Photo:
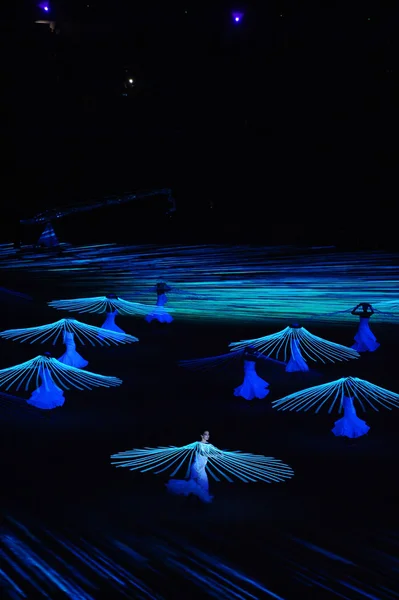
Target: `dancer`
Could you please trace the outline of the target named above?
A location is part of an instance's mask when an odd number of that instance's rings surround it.
[[[85,368],[89,364],[76,350],[76,345],[74,339],[74,334],[71,332],[65,331],[63,336],[63,340],[66,347],[66,352],[62,356],[58,358],[59,362],[77,368]]]
[[[150,323],[155,320],[161,323],[170,323],[173,321],[173,317],[169,313],[164,307],[168,301],[166,294],[166,292],[169,292],[173,289],[165,283],[161,282],[156,284],[155,289],[157,296],[156,306],[157,308],[148,313],[145,317],[145,320]]]
[[[286,363],[267,357],[256,351],[253,346],[248,346],[243,349],[218,356],[203,359],[179,361],[179,365],[193,370],[204,369],[220,366],[227,363],[231,364],[232,360],[237,359],[243,364],[244,376],[243,383],[234,389],[234,396],[241,397],[249,401],[255,399],[263,399],[269,394],[269,383],[262,379],[256,372],[256,368],[260,360],[266,361],[280,365],[286,366]]]
[[[188,478],[183,480],[175,479],[170,479],[166,485],[168,492],[178,495],[191,496],[195,496],[205,503],[211,503],[214,497],[209,494],[209,486],[208,477],[206,471],[206,466],[208,461],[207,452],[207,448],[203,446],[209,443],[210,435],[209,431],[204,431],[201,435],[201,440],[194,454],[194,458],[191,465]]]
[[[161,323],[171,323],[173,320],[170,310],[166,311],[165,306],[168,301],[168,295],[173,294],[178,295],[186,299],[197,300],[207,299],[200,295],[173,287],[170,286],[163,281],[158,281],[154,287],[150,288],[149,292],[155,292],[157,297],[156,306],[144,317],[147,322],[157,321]],[[140,295],[147,294],[147,292],[135,292],[135,295]]]
[[[26,403],[41,409],[51,409],[64,405],[64,398],[62,388],[67,390],[72,387],[81,390],[90,390],[94,387],[113,387],[118,386],[122,383],[121,379],[96,374],[65,365],[54,358],[47,352],[30,360],[15,366],[0,370],[0,386],[4,386],[7,392],[11,387],[15,387],[17,391],[23,388],[26,392],[31,385],[38,386]],[[39,380],[42,381],[39,387]]]
[[[71,318],[65,318],[50,324],[28,328],[12,329],[0,332],[0,337],[7,339],[12,339],[21,342],[36,342],[45,343],[51,340],[54,346],[62,336],[63,341],[66,346],[66,351],[58,360],[64,364],[78,368],[83,368],[89,364],[76,350],[75,336],[83,346],[86,342],[93,346],[97,345],[105,345],[109,346],[113,345],[139,342],[138,338],[125,333],[113,332],[109,330],[105,331],[101,328],[86,324]]]
[[[286,372],[310,371],[303,354],[308,359],[324,363],[329,362],[344,361],[356,358],[360,356],[356,350],[341,345],[321,338],[312,334],[298,324],[295,323],[276,333],[256,339],[245,340],[237,342],[230,343],[228,347],[242,349],[249,346],[253,347],[263,354],[269,356],[274,352],[277,358],[282,355],[285,363],[287,363]]]
[[[344,416],[336,422],[333,431],[334,435],[355,438],[366,434],[370,428],[366,423],[357,417],[354,402],[356,400],[364,412],[366,402],[372,409],[378,411],[377,405],[390,409],[394,407],[399,407],[399,394],[395,393],[356,377],[345,377],[334,381],[302,390],[272,402],[272,406],[280,410],[298,411],[302,410],[307,411],[315,407],[316,414],[321,408],[327,407],[330,414],[336,407],[339,413],[344,412]]]
[[[141,473],[152,470],[157,474],[173,469],[167,484],[167,489],[170,493],[187,496],[191,494],[198,497],[202,501],[208,503],[212,501],[212,497],[209,493],[207,474],[217,481],[222,477],[231,483],[235,478],[245,483],[260,481],[270,483],[284,481],[294,476],[293,469],[278,459],[238,451],[220,450],[208,442],[210,437],[209,431],[204,431],[199,442],[195,442],[182,447],[167,447],[136,449],[111,455],[112,463],[119,467],[126,467],[133,471],[138,469]],[[186,471],[185,480],[172,479],[183,467]]]
[[[369,319],[375,312],[371,304],[367,303],[359,303],[351,312],[351,314],[359,317],[359,326],[356,334],[354,338],[356,343],[351,347],[358,352],[372,352],[378,349],[380,345],[377,341],[369,326]]]
[[[131,316],[144,315],[148,313],[149,307],[141,304],[127,301],[120,298],[114,294],[107,294],[109,295],[99,297],[52,301],[48,303],[50,306],[60,310],[64,310],[72,312],[85,313],[84,312],[101,314],[106,312],[107,316],[102,326],[103,329],[109,330],[118,333],[125,333],[122,329],[115,324],[115,317],[119,314],[127,315]]]
[[[332,431],[335,436],[347,437],[353,439],[367,434],[370,428],[366,423],[366,422],[357,417],[356,411],[354,405],[353,397],[343,396],[342,401],[344,416],[335,422],[335,425]]]

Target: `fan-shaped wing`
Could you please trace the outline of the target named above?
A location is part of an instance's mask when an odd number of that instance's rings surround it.
[[[210,445],[208,456],[208,461],[206,467],[211,476],[218,481],[221,477],[233,483],[234,479],[247,483],[260,481],[269,483],[278,482],[282,482],[293,477],[295,473],[291,467],[280,460],[270,457],[237,451],[232,451],[226,450],[222,451]]]
[[[302,327],[298,330],[294,330],[295,339],[299,345],[302,354],[306,357],[313,361],[328,362],[332,363],[337,362],[360,358],[360,354],[356,350],[324,339],[314,335]]]
[[[304,359],[309,359],[313,361],[329,362],[344,361],[360,357],[359,353],[353,349],[321,338],[312,334],[302,327],[298,328],[287,327],[279,332],[261,338],[231,343],[229,347],[237,349],[242,349],[249,346],[252,346],[261,353],[267,356],[275,354],[276,358],[281,357],[284,362],[288,362],[291,354],[291,344],[295,343],[299,347]]]
[[[364,411],[366,403],[373,409],[378,411],[378,405],[390,409],[393,407],[399,407],[399,394],[390,391],[361,379],[353,377],[348,377],[331,382],[308,388],[281,398],[272,402],[272,406],[278,410],[300,411],[301,410],[307,411],[313,409],[318,412],[325,406],[330,414],[336,407],[340,413],[342,406],[343,395],[356,399]]]
[[[132,471],[137,470],[141,472],[153,471],[156,475],[162,472],[172,471],[168,475],[173,476],[183,469],[186,470],[185,476],[189,471],[193,455],[199,443],[195,442],[182,447],[173,447],[175,446],[153,448],[135,449],[124,452],[120,452],[111,456],[112,463],[118,467],[125,467]]]
[[[119,313],[131,316],[140,315],[144,316],[151,312],[156,312],[158,307],[151,306],[134,302],[129,301],[118,298],[117,300],[112,300],[116,310],[118,310]],[[162,312],[162,307],[159,307],[159,312]],[[168,312],[174,312],[168,310]]]
[[[50,306],[59,310],[63,310],[71,312],[86,313],[97,313],[97,314],[105,312],[109,309],[110,301],[104,296],[99,297],[61,300],[55,300],[48,303]]]
[[[115,377],[104,376],[70,366],[64,364],[53,358],[50,359],[42,356],[38,356],[30,360],[15,366],[0,370],[0,386],[4,386],[7,391],[14,386],[18,390],[22,388],[26,391],[33,385],[37,386],[40,385],[41,374],[45,369],[56,384],[65,389],[75,388],[80,390],[91,389],[94,387],[111,387],[118,386],[123,382]]]

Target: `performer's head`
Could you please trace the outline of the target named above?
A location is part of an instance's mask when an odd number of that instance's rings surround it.
[[[118,298],[118,296],[116,294],[112,293],[106,295],[106,298],[110,300],[114,299],[117,300]]]
[[[301,326],[299,323],[295,322],[294,322],[289,326],[294,329],[298,329],[302,327]]]
[[[52,356],[50,352],[44,352],[42,355],[42,356],[50,359],[51,357],[52,359]]]
[[[201,441],[206,443],[208,442],[210,438],[210,434],[209,431],[205,430],[201,435]]]

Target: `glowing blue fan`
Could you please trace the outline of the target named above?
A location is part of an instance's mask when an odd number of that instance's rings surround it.
[[[62,388],[67,390],[74,388],[80,390],[90,390],[94,387],[113,387],[118,386],[123,382],[115,377],[104,376],[86,371],[64,364],[53,358],[49,353],[45,353],[21,364],[0,370],[0,386],[8,390],[13,387],[18,391],[22,389],[26,391],[33,386],[37,386],[27,403],[40,409],[52,409],[63,405],[64,399]],[[42,383],[39,387],[39,379]]]
[[[152,471],[157,474],[169,471],[170,478],[180,471],[185,471],[185,477],[189,476],[191,465],[196,454],[205,454],[207,460],[206,465],[206,470],[213,479],[218,481],[222,478],[232,483],[235,479],[246,483],[260,481],[270,483],[284,481],[293,477],[294,473],[291,467],[279,460],[274,458],[237,451],[220,450],[211,444],[204,444],[200,442],[195,442],[182,447],[166,447],[137,449],[112,455],[113,464],[119,467],[124,467],[142,472]]]
[[[61,339],[66,347],[66,351],[58,360],[64,364],[79,368],[85,368],[89,363],[76,351],[75,336],[80,344],[85,345],[85,341],[93,346],[97,344],[107,346],[137,342],[138,338],[124,333],[120,333],[89,325],[80,322],[74,319],[68,318],[46,325],[28,328],[16,329],[12,329],[0,332],[0,337],[7,339],[12,339],[21,342],[28,342],[32,343],[36,342],[45,343],[51,340],[54,346]]]
[[[48,302],[49,306],[62,310],[81,313],[95,313],[100,314],[106,312],[107,316],[102,328],[106,330],[109,330],[121,333],[125,333],[122,329],[115,324],[115,319],[118,313],[129,316],[142,315],[148,314],[149,310],[155,308],[124,300],[113,294],[108,294],[110,295],[90,298],[59,300]]]
[[[122,381],[116,377],[99,375],[91,372],[81,370],[62,363],[47,353],[46,353],[18,365],[0,370],[0,387],[5,387],[6,391],[14,387],[17,391],[23,388],[26,392],[30,386],[38,385],[42,370],[47,371],[56,384],[67,390],[74,388],[80,390],[90,390],[94,387],[113,387],[121,385]]]
[[[118,313],[131,316],[136,315],[146,315],[150,307],[137,303],[124,300],[113,294],[108,294],[110,295],[89,298],[58,300],[49,302],[48,305],[57,309],[71,312],[86,313],[93,313],[100,314],[106,312],[112,312],[117,311]]]
[[[85,341],[94,346],[97,344],[110,346],[113,345],[138,342],[138,338],[128,334],[115,332],[94,326],[89,325],[70,318],[64,318],[50,324],[28,328],[16,329],[12,329],[0,332],[0,337],[17,341],[35,343],[33,342],[45,343],[51,340],[54,346],[59,340],[63,341],[66,333],[73,334],[81,345],[85,345]]]
[[[341,413],[344,405],[344,398],[351,398],[357,401],[363,411],[365,411],[365,403],[378,412],[378,405],[388,409],[395,407],[399,407],[399,394],[395,393],[356,377],[345,377],[335,381],[308,388],[292,394],[272,402],[272,406],[278,410],[289,411],[307,411],[313,409],[318,412],[323,408],[328,407],[329,414],[336,408]]]
[[[319,361],[323,363],[341,361],[345,361],[360,357],[359,353],[355,350],[339,344],[325,340],[312,334],[304,328],[297,324],[293,324],[280,331],[270,335],[255,339],[239,341],[229,344],[229,347],[239,349],[252,346],[262,353],[268,356],[274,353],[277,358],[283,356],[283,361],[287,363],[286,372],[306,371],[310,370],[305,360]]]

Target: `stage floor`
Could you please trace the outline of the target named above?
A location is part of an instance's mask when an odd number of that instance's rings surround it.
[[[230,368],[193,373],[176,365],[178,360],[225,353],[229,342],[264,335],[286,327],[285,319],[242,319],[242,297],[237,319],[210,317],[202,319],[199,311],[192,317],[187,301],[170,325],[149,325],[142,318],[118,317],[120,326],[140,339],[139,343],[118,348],[78,348],[93,372],[121,377],[123,386],[113,389],[65,392],[65,405],[48,413],[28,408],[23,401],[0,395],[1,479],[0,578],[3,598],[63,598],[84,599],[117,598],[168,599],[211,597],[225,600],[278,598],[290,600],[332,598],[394,600],[399,588],[398,446],[399,410],[360,413],[372,430],[352,446],[330,432],[337,415],[275,412],[270,401],[297,390],[352,374],[399,393],[397,362],[398,324],[393,320],[374,320],[372,328],[382,346],[377,351],[349,363],[319,366],[307,374],[287,374],[266,363],[258,372],[271,384],[267,398],[250,402],[234,397],[233,389],[242,381],[242,373]],[[116,452],[144,446],[182,445],[195,441],[204,429],[209,429],[214,446],[274,456],[293,466],[296,476],[286,483],[273,485],[210,482],[216,500],[210,505],[198,506],[168,495],[163,487],[168,478],[113,468],[109,456]],[[93,281],[78,278],[70,261],[70,280],[65,280],[68,266],[64,255],[61,277],[49,275],[49,267],[34,261],[16,273],[14,258],[2,261],[3,286],[35,295],[35,303],[2,297],[0,329],[50,323],[66,315],[46,306],[44,300],[92,295]],[[306,327],[318,336],[351,345],[357,323],[313,319]],[[40,354],[44,346],[0,340],[1,369]],[[114,288],[110,262],[97,271],[98,296]],[[253,271],[245,280],[255,298],[257,281],[263,291],[268,278]],[[346,290],[351,289],[344,257],[335,256],[335,264],[341,264]],[[367,300],[357,274],[351,280],[360,297],[351,304]],[[82,321],[100,325],[101,315],[73,315]],[[383,300],[384,267],[381,272],[379,299]],[[59,274],[55,255],[50,267]],[[320,289],[306,287],[309,297]],[[332,274],[336,289],[339,269]],[[115,261],[115,278],[122,266]],[[322,288],[328,289],[328,272]],[[297,260],[292,253],[292,273]]]

